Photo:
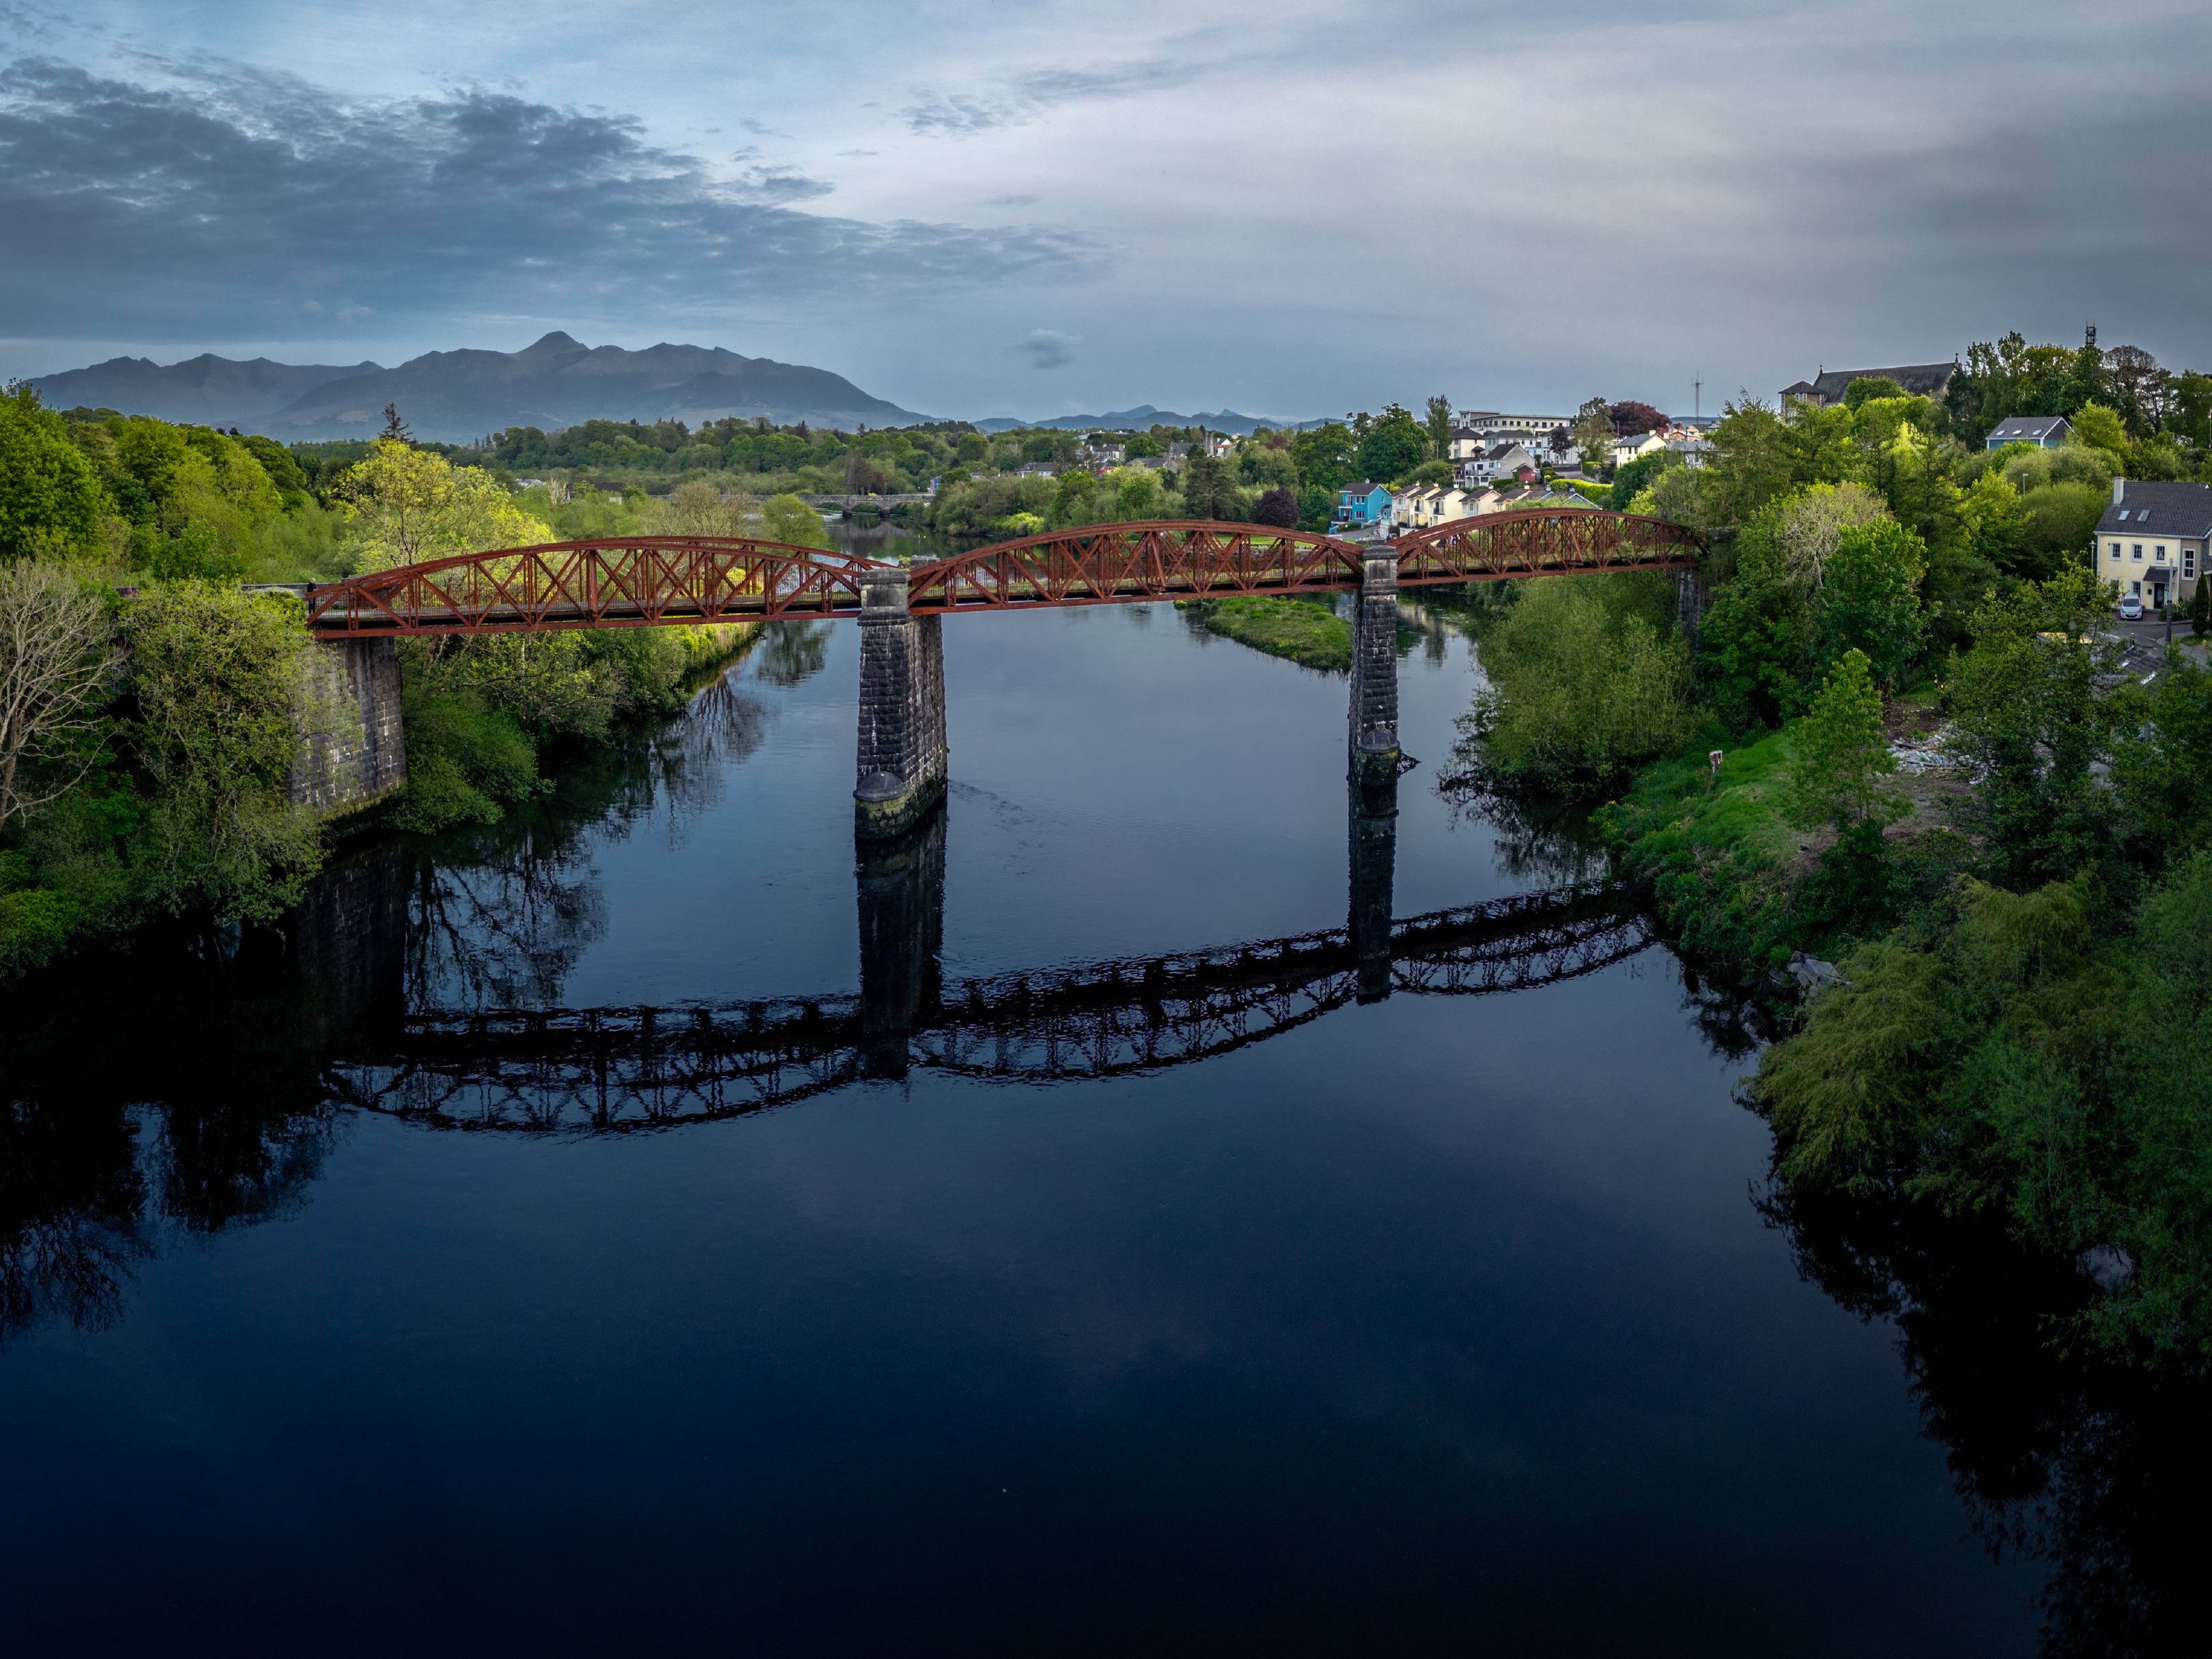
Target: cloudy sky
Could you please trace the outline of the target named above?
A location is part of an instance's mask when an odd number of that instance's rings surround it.
[[[911,409],[971,418],[1154,404],[1306,417],[1445,392],[1462,404],[1571,406],[1597,392],[1685,410],[1747,387],[1761,395],[1815,368],[1941,360],[2008,329],[2074,343],[2085,319],[2177,365],[2212,367],[2212,179],[2203,112],[2212,26],[2205,0],[1679,1],[1649,8],[1221,0],[722,2],[479,0],[0,0],[0,376],[48,372],[126,352],[167,362],[203,350],[339,363],[466,345],[515,349],[556,326],[592,344],[688,341],[830,368]]]

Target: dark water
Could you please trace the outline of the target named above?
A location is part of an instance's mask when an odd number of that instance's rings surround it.
[[[0,1176],[0,1622],[9,1651],[1247,1650],[2024,1653],[2156,1628],[2189,1571],[2140,1518],[2179,1481],[2163,1424],[2201,1424],[2200,1406],[2071,1368],[2044,1346],[2038,1321],[2075,1290],[1972,1237],[1923,1238],[1890,1218],[1781,1213],[1767,1192],[1768,1136],[1731,1094],[1751,1060],[1738,1027],[1611,898],[1565,885],[1601,872],[1565,837],[1455,813],[1431,785],[1475,673],[1463,641],[1432,633],[1403,665],[1407,779],[1395,821],[1352,816],[1342,787],[1345,685],[1194,633],[1172,610],[1134,607],[956,619],[945,627],[953,785],[945,816],[906,854],[856,867],[849,826],[857,630],[780,630],[669,730],[578,774],[534,823],[345,859],[276,949],[264,939],[134,955],[12,997]],[[1379,903],[1428,931],[1346,927]]]

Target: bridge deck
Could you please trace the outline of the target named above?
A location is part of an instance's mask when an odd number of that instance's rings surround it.
[[[359,636],[546,631],[799,617],[857,617],[862,579],[883,562],[774,543],[691,538],[626,538],[466,555],[309,588],[308,625],[319,634]],[[1218,595],[1284,595],[1357,590],[1368,548],[1314,533],[1215,522],[1159,521],[1080,527],[907,566],[913,614],[1147,602]],[[1483,515],[1395,542],[1401,587],[1613,570],[1680,568],[1694,562],[1698,544],[1690,532],[1662,521],[1603,513],[1553,511]]]

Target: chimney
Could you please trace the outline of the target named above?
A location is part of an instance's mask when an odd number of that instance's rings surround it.
[[[2112,501],[2116,506],[2123,501],[2125,484],[2124,477],[2115,476],[2112,483]]]

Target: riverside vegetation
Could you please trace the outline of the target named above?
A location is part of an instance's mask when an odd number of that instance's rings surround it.
[[[295,596],[242,591],[240,583],[324,579],[452,553],[558,539],[593,503],[509,494],[491,475],[390,436],[338,470],[309,472],[274,441],[95,410],[61,416],[20,386],[0,399],[0,977],[21,974],[86,943],[157,921],[218,929],[274,919],[294,902],[322,860],[329,828],[289,798],[287,781],[308,733],[341,715],[314,704],[303,661],[312,649]],[[380,817],[401,830],[487,821],[544,793],[549,757],[604,742],[627,721],[675,711],[694,670],[744,647],[748,629],[646,629],[402,643],[403,697],[410,738],[410,781]],[[696,483],[650,507],[660,526],[826,542],[819,520],[793,496],[758,502]]]
[[[1559,578],[1486,597],[1472,607],[1491,686],[1463,723],[1456,787],[1604,799],[1597,819],[1623,871],[1646,890],[1679,948],[1708,971],[1762,993],[1796,951],[1833,956],[1841,981],[1811,996],[1764,1054],[1747,1095],[1773,1124],[1782,1205],[1832,1194],[1902,1212],[1997,1219],[2028,1249],[2097,1261],[2111,1291],[2067,1318],[2069,1337],[2156,1362],[2201,1367],[2212,1352],[2212,676],[2179,653],[2146,684],[2126,680],[2102,635],[2111,605],[2086,556],[2112,477],[2205,477],[2207,434],[2172,386],[2148,398],[2136,356],[2022,347],[1976,348],[1944,408],[1863,380],[1835,408],[1730,406],[1705,469],[1662,467],[1621,480],[1637,507],[1694,526],[1710,538],[1713,597],[1693,652],[1656,586],[1632,577]],[[2071,417],[2075,438],[2054,451],[1972,448],[1984,422],[2048,402]],[[1899,778],[1890,737],[1941,729],[1952,770]]]

